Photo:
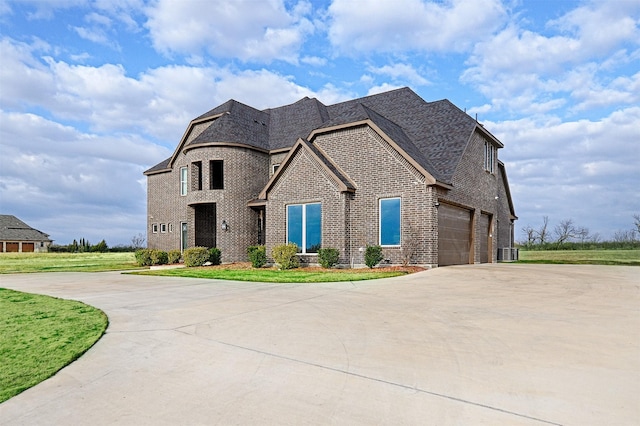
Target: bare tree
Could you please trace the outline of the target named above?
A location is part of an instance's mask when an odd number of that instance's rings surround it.
[[[635,232],[639,234],[640,234],[640,214],[635,214],[633,215],[634,219]]]
[[[635,230],[619,230],[621,231],[616,231],[613,235],[613,241],[619,243],[625,243],[633,241],[635,234]]]
[[[548,216],[544,216],[543,219],[543,223],[537,232],[537,238],[540,244],[542,245],[546,243],[548,239]]]
[[[565,242],[566,242],[572,238],[575,238],[577,234],[577,230],[573,223],[573,219],[566,219],[561,221],[558,225],[555,226],[554,231],[556,235],[557,239],[556,241],[559,247]]]
[[[536,240],[536,235],[537,231],[532,227],[529,225],[526,226],[521,229],[525,233],[526,237],[526,242],[523,244],[527,247],[530,247],[535,244]]]
[[[577,227],[575,230],[575,237],[579,240],[581,244],[583,244],[590,239],[590,232],[588,228],[584,227]]]
[[[144,248],[145,242],[146,242],[146,238],[144,234],[140,233],[131,238],[132,247],[136,249]]]

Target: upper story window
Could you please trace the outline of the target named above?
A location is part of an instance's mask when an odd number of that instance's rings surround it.
[[[223,160],[210,160],[210,190],[220,189],[224,189],[224,181],[223,164]]]
[[[202,162],[198,161],[191,164],[192,168],[192,191],[198,191],[202,190]]]
[[[188,168],[186,167],[181,167],[180,170],[180,195],[183,196],[187,195],[188,186]]]
[[[397,198],[384,198],[379,200],[379,240],[381,246],[400,246],[401,242],[401,200],[398,196]]]
[[[271,167],[271,175],[275,174],[278,169],[280,165],[281,164],[273,164]]]
[[[497,160],[497,150],[495,146],[488,141],[485,141],[484,146],[484,169],[491,173],[495,173],[495,164]]]
[[[300,252],[304,254],[313,253],[317,253],[321,246],[321,203],[312,203],[310,204],[287,205],[287,242],[296,244],[299,248]]]

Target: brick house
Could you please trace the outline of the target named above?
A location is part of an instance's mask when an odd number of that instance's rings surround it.
[[[49,247],[53,241],[49,239],[49,235],[31,227],[13,215],[0,215],[0,252],[47,252]]]
[[[302,262],[316,263],[318,247],[338,248],[342,265],[361,266],[366,245],[382,245],[386,261],[395,264],[406,262],[430,266],[490,262],[511,259],[516,216],[511,198],[504,164],[498,160],[498,151],[504,145],[479,123],[447,100],[426,102],[410,89],[404,88],[327,106],[315,99],[304,98],[293,104],[261,111],[231,100],[191,121],[173,155],[145,172],[148,180],[148,247],[167,250],[194,246],[219,247],[225,262],[247,260],[246,250],[249,245],[265,244],[269,254],[273,246],[289,242],[298,243]]]

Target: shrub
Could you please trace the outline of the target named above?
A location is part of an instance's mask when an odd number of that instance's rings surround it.
[[[183,257],[185,266],[189,267],[202,266],[205,262],[209,261],[210,255],[209,250],[205,247],[194,247],[184,250]]]
[[[151,254],[151,250],[149,249],[138,249],[140,250],[136,250],[135,255],[136,261],[139,266],[150,266],[152,265]]]
[[[167,252],[160,250],[156,249],[152,249],[154,250],[151,250],[150,254],[152,265],[163,265],[168,263],[168,256]]]
[[[254,246],[249,246],[247,250],[248,255],[250,262],[251,260],[252,267],[256,268],[260,268],[266,264],[267,260],[266,251],[266,247],[263,245],[258,245]]]
[[[297,256],[298,246],[294,243],[286,244],[275,246],[272,251],[272,255],[274,259],[279,265],[281,269],[291,269],[299,267],[299,260]]]
[[[373,268],[375,266],[383,260],[382,247],[378,245],[371,246],[367,245],[365,252],[365,263],[369,268]]]
[[[182,255],[181,251],[176,249],[168,251],[168,262],[169,264],[173,264],[178,263]]]
[[[212,263],[214,265],[220,265],[221,261],[221,251],[218,247],[213,247],[209,249],[209,257],[208,261]]]
[[[339,257],[339,250],[334,248],[322,248],[318,250],[318,256],[320,265],[324,268],[330,268],[338,263]]]

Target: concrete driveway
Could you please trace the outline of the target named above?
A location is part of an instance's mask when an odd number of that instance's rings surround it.
[[[50,379],[0,405],[0,424],[21,425],[144,425],[251,424],[306,425],[325,424],[348,425],[546,425],[636,425],[640,423],[640,267],[499,264],[441,268],[401,278],[350,283],[290,285],[135,276],[112,273],[61,273],[0,276],[1,287],[79,300],[104,310],[111,320],[106,335],[81,358]]]

